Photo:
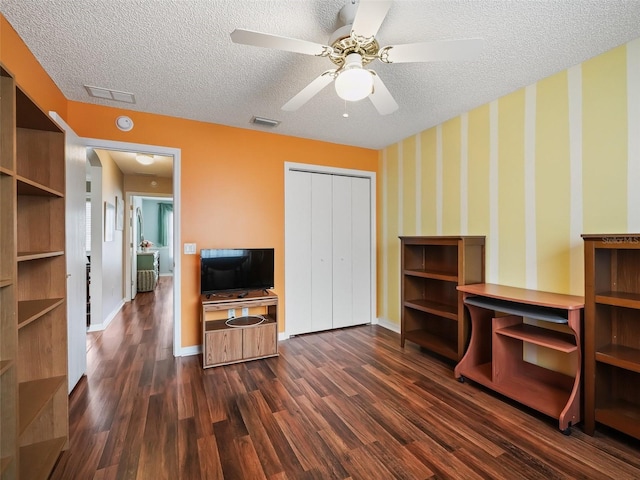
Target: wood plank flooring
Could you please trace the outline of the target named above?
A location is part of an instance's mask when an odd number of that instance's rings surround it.
[[[453,378],[452,366],[411,346],[400,350],[398,335],[375,325],[295,337],[280,343],[280,357],[203,370],[200,356],[172,358],[171,278],[163,277],[156,291],[138,295],[104,332],[91,334],[88,343],[88,373],[70,396],[70,448],[61,455],[52,479],[276,479],[640,479],[640,442],[613,432],[598,430],[594,437],[586,436],[578,425],[570,436],[561,435],[554,420],[538,414],[469,383],[461,384]]]

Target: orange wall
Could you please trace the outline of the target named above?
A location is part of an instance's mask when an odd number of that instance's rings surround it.
[[[67,111],[67,100],[46,72],[31,53],[25,44],[5,18],[0,13],[0,61],[13,75],[16,82],[26,94],[45,111],[55,111],[65,119]]]
[[[198,248],[235,247],[274,247],[276,251],[275,291],[280,295],[279,315],[283,320],[284,290],[284,162],[288,161],[373,171],[377,169],[377,151],[320,142],[164,116],[136,112],[69,101],[67,120],[79,136],[181,148],[181,240],[185,243],[196,243]],[[182,346],[200,344],[199,317],[199,255],[182,255]],[[120,132],[115,125],[116,116],[128,114],[135,123],[131,132]]]
[[[19,83],[44,110],[55,109],[80,136],[110,140],[164,146],[181,149],[181,241],[187,243],[196,243],[198,248],[233,247],[274,247],[276,251],[276,267],[275,290],[280,296],[279,318],[284,318],[284,162],[289,161],[371,171],[377,171],[377,151],[224,126],[71,101],[67,102],[4,18],[0,16],[2,35],[1,61],[20,79]],[[199,317],[199,255],[182,255],[182,347],[200,344]],[[122,114],[130,116],[136,126],[129,132],[122,132],[115,127],[115,119]]]

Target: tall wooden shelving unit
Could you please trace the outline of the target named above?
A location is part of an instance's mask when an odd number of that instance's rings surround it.
[[[2,295],[0,371],[2,384],[1,400],[2,404],[1,479],[47,479],[59,455],[68,443],[67,348],[65,238],[65,154],[64,133],[15,84],[10,74],[2,69],[1,123],[0,132],[2,142],[0,166],[2,203],[0,228],[2,242],[0,271]]]
[[[401,347],[408,340],[449,359],[459,361],[464,354],[469,338],[469,319],[465,311],[462,293],[457,291],[457,286],[484,282],[485,270],[485,236],[402,236],[401,244]]]
[[[585,433],[593,434],[597,423],[603,424],[640,439],[640,234],[600,234],[583,235],[585,258],[585,423]]]
[[[13,79],[8,72],[0,68],[0,281],[0,465],[0,479],[11,479],[17,477],[17,420],[17,391],[16,356],[17,350],[15,237],[14,233],[15,217],[15,200],[16,196],[14,172],[15,146],[15,88]]]

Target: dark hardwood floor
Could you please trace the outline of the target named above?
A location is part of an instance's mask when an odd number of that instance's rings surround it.
[[[640,479],[640,442],[613,432],[598,430],[594,437],[586,436],[577,425],[570,436],[563,435],[554,421],[468,383],[462,384],[453,379],[452,366],[411,346],[400,350],[398,334],[373,325],[295,337],[280,343],[280,357],[203,370],[200,356],[172,358],[172,279],[163,277],[155,292],[139,294],[134,302],[127,304],[106,331],[88,335],[88,372],[70,397],[70,448],[62,455],[51,478],[56,479],[346,479]]]

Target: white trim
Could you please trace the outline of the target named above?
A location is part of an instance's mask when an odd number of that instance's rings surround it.
[[[173,312],[174,319],[173,334],[173,356],[181,356],[181,352],[184,350],[181,344],[181,330],[182,326],[181,317],[181,239],[180,221],[181,201],[180,183],[181,161],[181,149],[177,148],[133,143],[90,138],[82,138],[85,146],[96,149],[112,150],[147,153],[173,157],[173,188],[174,210],[173,214],[174,222],[174,253]]]
[[[394,332],[400,334],[401,332],[400,325],[386,318],[382,317],[378,317],[377,321],[377,325],[386,329]]]
[[[381,239],[382,243],[381,248],[382,256],[381,260],[382,276],[382,286],[381,311],[388,314],[388,304],[389,284],[388,275],[389,263],[388,252],[389,248],[388,233],[388,180],[389,182],[388,170],[387,149],[384,149],[382,153],[381,166],[382,174],[382,183],[381,187],[382,191],[381,234]]]
[[[189,356],[198,355],[202,353],[202,345],[192,345],[194,346],[182,347],[179,352],[179,353],[180,354],[175,356]]]
[[[421,133],[416,134],[415,149],[415,210],[416,214],[415,223],[415,235],[421,235],[422,229],[422,160],[421,137]]]
[[[570,181],[570,210],[569,215],[570,239],[570,276],[569,280],[571,293],[581,295],[584,290],[583,274],[584,270],[583,242],[581,236],[583,232],[583,206],[582,197],[583,193],[582,168],[583,155],[582,150],[582,73],[581,64],[568,69],[568,97],[569,131]]]
[[[372,321],[377,311],[376,280],[377,280],[376,259],[377,252],[376,201],[376,172],[325,166],[292,162],[284,162],[285,210],[285,223],[286,221],[286,215],[287,179],[289,171],[300,171],[312,173],[319,173],[348,176],[362,178],[366,178],[370,180],[370,235],[371,243],[370,254],[371,270],[370,274],[371,294],[371,302],[370,309]],[[286,235],[284,240],[285,248],[284,257],[285,261],[285,285],[284,290],[286,291],[287,240]],[[285,294],[284,310],[286,323],[286,317],[287,299]],[[288,336],[285,330],[284,335]]]
[[[498,99],[489,103],[490,145],[489,174],[489,228],[488,259],[486,273],[486,281],[489,283],[499,283],[499,173],[499,118]]]
[[[442,124],[438,124],[436,127],[436,195],[435,201],[436,205],[436,235],[442,235],[443,211],[443,147],[442,128]]]
[[[398,160],[397,165],[398,187],[398,210],[399,211],[395,212],[398,224],[398,235],[404,235],[404,220],[403,216],[404,208],[404,204],[403,199],[404,195],[403,162],[403,141],[398,142],[398,151],[397,156]]]
[[[279,343],[281,341],[288,340],[290,337],[290,335],[285,332],[279,332],[278,335],[278,339]]]
[[[111,322],[118,314],[121,310],[125,303],[124,299],[122,299],[114,310],[108,314],[102,323],[96,324],[92,323],[86,332],[104,331]]]
[[[627,135],[628,139],[627,208],[627,232],[640,232],[640,115],[640,38],[627,43],[627,111],[628,118]]]
[[[461,133],[460,162],[460,231],[461,235],[468,235],[468,113],[466,112],[461,115]]]
[[[525,253],[525,280],[526,288],[537,289],[537,249],[536,208],[536,151],[535,147],[536,141],[536,104],[537,88],[534,84],[525,87],[524,130],[524,187]]]

